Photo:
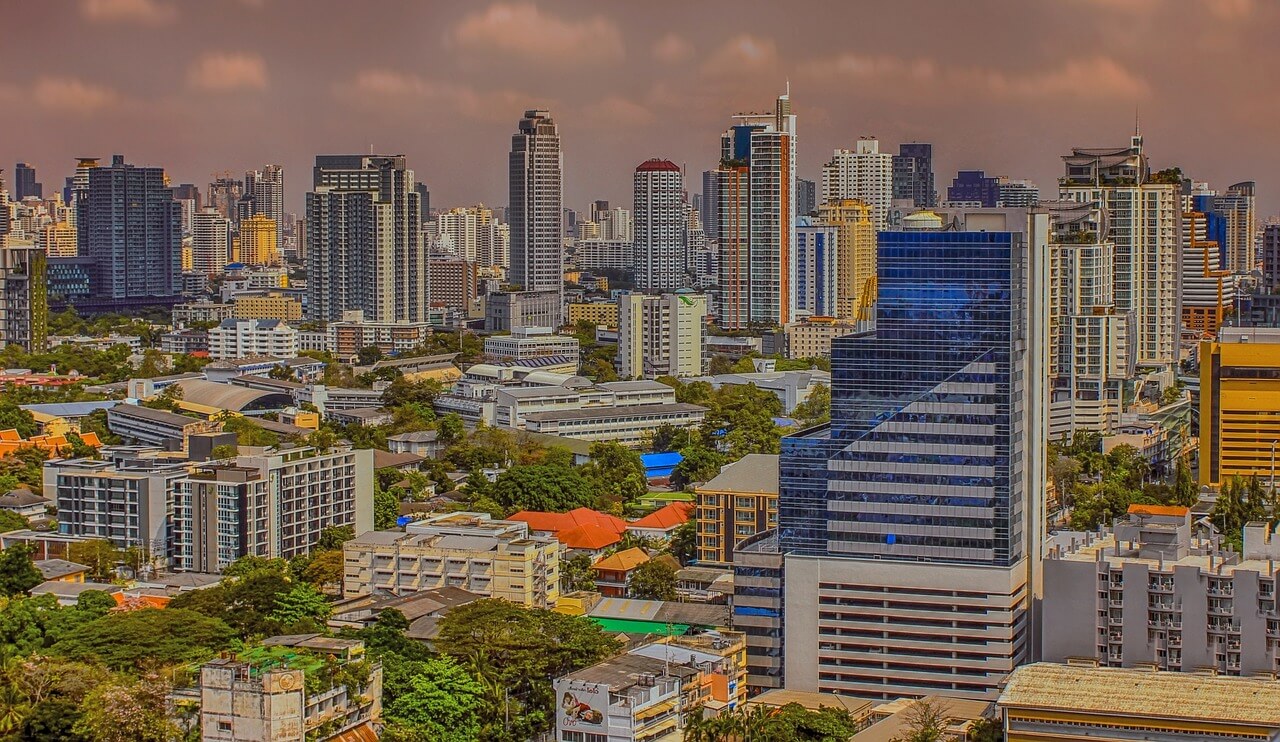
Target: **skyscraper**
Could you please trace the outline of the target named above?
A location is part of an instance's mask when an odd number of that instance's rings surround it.
[[[90,282],[94,300],[122,302],[177,296],[181,291],[181,207],[166,184],[164,169],[156,167],[137,167],[125,163],[123,155],[114,155],[110,166],[86,168],[86,189],[77,201],[78,252],[80,257],[92,259]]]
[[[898,155],[893,156],[893,176],[892,199],[897,200],[909,200],[916,207],[933,207],[937,205],[937,196],[932,165],[932,143],[907,143],[900,145]]]
[[[1257,268],[1255,198],[1256,184],[1253,180],[1230,185],[1224,194],[1214,197],[1214,210],[1221,214],[1225,220],[1226,241],[1224,246],[1227,262],[1224,268],[1239,273],[1247,273]]]
[[[14,171],[14,186],[13,199],[19,202],[28,197],[43,198],[43,189],[42,184],[36,181],[36,171],[34,167],[26,163],[21,162],[16,164]]]
[[[526,290],[555,290],[563,300],[564,245],[563,240],[563,163],[560,140],[555,122],[547,110],[527,110],[513,137],[509,159],[510,282]],[[556,312],[557,325],[563,312],[562,308]]]
[[[636,261],[635,274],[636,286],[643,291],[672,291],[687,286],[685,250],[685,223],[683,197],[683,176],[680,168],[669,160],[650,159],[636,167],[633,178],[633,254]]]
[[[850,199],[861,201],[871,207],[871,217],[877,231],[886,229],[888,213],[893,197],[893,155],[879,152],[879,141],[871,137],[859,138],[855,150],[841,149],[835,151],[832,158],[823,168],[823,202]]]
[[[1046,265],[1047,215],[1019,209],[945,213],[932,229],[880,233],[875,331],[837,338],[832,347],[831,424],[782,441],[777,545],[785,564],[781,580],[786,688],[884,699],[936,694],[990,700],[1006,675],[1035,651],[1033,607],[1039,576],[1045,445]]]
[[[191,270],[208,275],[223,273],[229,261],[230,249],[230,222],[215,209],[210,207],[197,212],[192,220],[191,261]]]
[[[969,205],[988,208],[997,206],[1000,200],[1000,191],[999,178],[986,175],[984,171],[978,170],[959,171],[947,191],[947,202],[956,205]]]
[[[814,214],[817,208],[817,185],[815,181],[797,178],[796,183],[796,211],[798,216],[806,216]]]
[[[283,236],[284,214],[284,201],[285,197],[283,168],[279,165],[267,165],[261,170],[246,171],[244,183],[244,197],[253,199],[250,211],[246,216],[261,215],[273,220],[276,228],[276,241],[279,245]]]
[[[717,212],[721,293],[717,302],[721,327],[740,330],[751,325],[780,326],[791,321],[795,309],[793,292],[794,278],[796,123],[788,93],[777,98],[773,115],[738,114],[738,122],[722,135],[720,165],[713,180],[717,185]]]
[[[850,199],[841,199],[824,203],[818,208],[821,222],[836,227],[837,239],[836,303],[835,316],[850,320],[871,319],[869,312],[875,301],[877,242],[877,232],[871,218],[871,208],[863,202]]]
[[[226,172],[216,178],[210,183],[206,192],[205,206],[213,208],[234,224],[239,216],[239,202],[245,195],[243,182],[230,177],[230,173]]]
[[[280,264],[278,236],[278,226],[273,220],[262,214],[255,214],[241,221],[238,238],[240,246],[239,262],[251,265],[259,265]]]
[[[414,174],[403,155],[319,155],[313,173],[313,191],[307,194],[306,258],[308,278],[308,312],[311,320],[339,321],[345,311],[360,310],[367,322],[426,322],[428,311],[427,255],[421,233],[420,198],[415,188]]]
[[[839,228],[816,217],[798,216],[797,220],[795,254],[796,267],[794,291],[797,316],[836,316],[838,301],[838,275],[837,259],[839,252],[838,234]]]
[[[717,240],[720,234],[719,217],[720,204],[718,200],[719,192],[719,181],[721,169],[704,171],[702,175],[702,197],[700,205],[700,217],[702,226],[708,239]]]

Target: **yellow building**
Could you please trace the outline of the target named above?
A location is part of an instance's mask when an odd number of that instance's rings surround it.
[[[826,223],[837,227],[837,251],[838,315],[845,319],[857,319],[861,313],[869,318],[869,310],[875,300],[877,236],[869,205],[859,200],[843,199],[822,204],[819,208],[819,217]]]
[[[37,235],[36,245],[44,249],[47,256],[54,257],[75,257],[78,253],[76,228],[67,222],[59,222],[42,226]]]
[[[833,317],[811,316],[798,322],[790,323],[783,328],[787,341],[787,354],[789,358],[798,359],[830,357],[832,342],[835,338],[856,332],[857,325],[854,321]]]
[[[777,526],[777,509],[779,486],[779,456],[767,454],[750,454],[725,467],[717,476],[695,490],[697,498],[697,556],[700,563],[723,566],[732,563],[734,548],[748,537]]]
[[[276,264],[280,262],[280,255],[278,247],[278,228],[275,220],[262,215],[255,215],[240,221],[240,243],[239,262],[251,265],[261,265]]]
[[[1205,341],[1200,344],[1200,484],[1214,486],[1235,475],[1245,477],[1255,475],[1265,480],[1272,479],[1276,441],[1280,440],[1280,328],[1236,328],[1222,328],[1218,341]]]
[[[304,315],[301,302],[295,298],[275,293],[266,294],[244,294],[236,296],[233,300],[233,317],[240,319],[275,319],[287,322],[300,321]]]
[[[1131,742],[1135,740],[1274,740],[1280,737],[1280,682],[1270,679],[1146,670],[1037,663],[1020,667],[1011,674],[998,703],[1004,718],[1007,742],[1038,742],[1087,739],[1091,742]]]
[[[185,238],[182,243],[181,248],[181,266],[183,272],[188,272],[193,270],[194,261],[192,244],[190,238]]]
[[[598,326],[602,325],[611,328],[617,328],[619,320],[619,311],[617,303],[592,302],[588,303],[569,303],[568,308],[568,324],[573,327],[579,322],[584,320]]]

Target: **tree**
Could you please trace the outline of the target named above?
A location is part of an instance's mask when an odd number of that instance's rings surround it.
[[[0,593],[7,597],[20,594],[25,594],[45,580],[36,567],[32,558],[33,548],[25,543],[18,543],[0,552]]]
[[[634,598],[654,600],[675,600],[679,597],[676,589],[677,581],[675,568],[665,559],[652,559],[635,568],[628,583],[630,596]]]
[[[212,460],[223,460],[232,459],[238,456],[239,451],[238,446],[230,444],[220,444],[213,447],[210,455]]]
[[[589,449],[590,462],[584,467],[583,474],[596,488],[602,497],[611,502],[629,503],[643,496],[648,490],[645,468],[638,453],[616,442],[594,442]]]
[[[594,590],[595,586],[591,558],[583,553],[577,553],[560,563],[561,580],[561,590],[564,594],[577,591]]]
[[[782,404],[775,395],[752,384],[723,386],[711,395],[708,411],[704,420],[703,433],[710,440],[719,439],[733,461],[751,453],[779,453],[780,432],[773,418],[782,414]]]
[[[315,555],[302,571],[302,578],[317,588],[321,588],[336,584],[341,584],[344,574],[344,556],[341,550],[322,551]]]
[[[480,712],[483,705],[483,687],[467,670],[451,657],[446,656],[422,662],[418,672],[410,682],[411,690],[400,695],[386,707],[385,714],[390,722],[404,725],[427,739],[442,742],[469,742],[480,738]]]
[[[15,512],[8,510],[0,510],[0,533],[5,533],[11,531],[25,529],[29,527],[29,521],[23,516]]]
[[[323,529],[312,549],[321,551],[330,550],[341,550],[346,542],[356,537],[353,526],[334,526]]]
[[[136,372],[138,378],[154,378],[167,373],[168,369],[169,361],[167,356],[156,349],[152,348],[148,348],[143,353],[142,360]]]
[[[438,419],[436,425],[437,439],[441,445],[446,446],[454,445],[465,437],[466,431],[461,417],[456,413],[449,413]]]
[[[790,416],[795,419],[805,428],[828,422],[830,418],[831,394],[830,388],[824,384],[817,384],[806,399],[795,407]]]
[[[282,365],[275,365],[267,373],[268,378],[277,380],[288,381],[293,381],[295,377],[293,372],[288,366]]]
[[[654,452],[662,452],[677,451],[692,445],[695,432],[687,428],[680,428],[665,422],[654,431],[650,446],[650,450]]]
[[[403,376],[397,376],[383,393],[383,403],[385,407],[392,408],[415,403],[423,405],[427,408],[431,408],[437,395],[443,390],[440,383],[434,380],[411,381]]]
[[[901,734],[893,738],[892,742],[940,742],[945,739],[947,720],[947,709],[945,705],[929,698],[923,698],[913,702],[906,711],[906,730]]]
[[[281,560],[269,560],[255,558],[258,562],[272,565],[229,576],[225,569],[223,583],[213,587],[181,593],[169,603],[169,611],[175,608],[188,609],[225,622],[242,638],[254,636],[269,636],[280,632],[283,628],[273,615],[277,609],[278,599],[293,589],[294,585],[287,577],[287,565]],[[245,560],[241,559],[227,568],[235,567]]]
[[[363,366],[369,366],[383,359],[384,355],[378,346],[367,346],[358,350],[357,355],[357,364]]]
[[[394,492],[389,491],[376,487],[374,494],[374,530],[390,530],[396,528],[399,515],[399,509],[400,501]]]
[[[1188,507],[1194,506],[1199,498],[1198,489],[1187,459],[1183,457],[1178,460],[1175,472],[1175,477],[1172,494],[1172,504]]]
[[[968,742],[1004,742],[1004,734],[1001,722],[997,719],[984,717],[976,720],[970,727],[968,734]]]
[[[595,494],[589,482],[575,469],[559,466],[532,465],[512,467],[499,476],[492,490],[492,498],[504,507],[513,510],[530,510],[563,512],[580,507],[589,507],[596,504]]]
[[[152,672],[135,681],[121,678],[117,681],[99,686],[86,697],[82,710],[82,718],[75,724],[74,731],[85,735],[98,742],[169,742],[179,739],[180,731],[168,714],[167,700],[171,687]]]
[[[684,523],[677,527],[672,534],[668,546],[669,552],[683,564],[687,564],[696,558],[697,536],[697,523],[695,519],[691,518]]]
[[[694,483],[706,483],[719,474],[721,469],[727,462],[725,457],[716,450],[700,445],[681,450],[682,459],[675,467],[670,478],[670,482],[673,487],[686,490],[691,488]]]
[[[22,438],[29,438],[38,433],[38,427],[31,412],[22,409],[10,399],[2,399],[0,403],[0,430],[15,429]],[[7,391],[5,396],[9,396]]]
[[[294,586],[291,590],[277,597],[276,608],[269,617],[287,630],[304,621],[310,621],[321,627],[332,611],[332,609],[325,597],[310,584],[303,583]]]
[[[98,661],[113,669],[134,669],[148,662],[163,664],[185,664],[203,661],[228,646],[233,636],[232,630],[222,621],[189,610],[170,608],[163,609],[146,608],[132,611],[110,613],[76,627],[51,647],[54,654],[82,661]]]

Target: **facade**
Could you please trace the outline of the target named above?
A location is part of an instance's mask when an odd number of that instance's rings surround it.
[[[48,224],[41,227],[36,236],[36,246],[42,249],[50,257],[75,257],[77,253],[77,229],[68,222],[63,221]]]
[[[91,259],[90,288],[95,300],[115,303],[176,296],[181,292],[181,208],[166,185],[164,169],[155,167],[137,167],[125,163],[122,155],[114,155],[110,166],[86,166],[85,188],[76,194],[78,256]]]
[[[196,322],[212,322],[217,323],[232,317],[234,312],[234,305],[229,303],[197,302],[193,303],[175,305],[171,314],[173,325],[180,327]]]
[[[509,332],[518,327],[533,327],[558,328],[560,324],[562,293],[558,290],[541,290],[539,291],[509,291],[489,292],[485,297],[485,330],[493,332]]]
[[[1134,339],[1138,366],[1172,368],[1178,359],[1179,326],[1181,319],[1181,232],[1180,181],[1151,174],[1140,136],[1135,134],[1128,148],[1100,149],[1075,149],[1063,158],[1067,174],[1059,181],[1061,199],[1101,204],[1107,212],[1108,240],[1115,244],[1113,289],[1118,312],[1134,312]]]
[[[366,347],[377,347],[384,354],[407,351],[424,344],[432,333],[431,326],[425,323],[394,323],[371,322],[356,318],[345,318],[341,321],[328,323],[326,327],[328,351],[340,358],[350,358]]]
[[[277,292],[254,292],[238,294],[232,301],[232,317],[239,319],[272,319],[284,322],[300,322],[303,318],[303,306],[298,298]]]
[[[898,155],[893,156],[892,165],[892,200],[909,200],[916,208],[931,208],[937,206],[937,195],[932,164],[932,143],[905,143],[900,145]]]
[[[1224,551],[1211,540],[1193,537],[1192,513],[1187,507],[1131,505],[1125,520],[1098,533],[1062,532],[1051,539],[1044,567],[1045,605],[1041,659],[1046,661],[1089,660],[1108,667],[1152,667],[1162,671],[1246,676],[1269,675],[1280,671],[1280,614],[1276,610],[1276,557],[1280,555],[1280,541],[1267,523],[1252,523],[1244,530],[1244,554]]]
[[[613,441],[628,446],[640,446],[660,427],[668,425],[678,428],[691,428],[700,425],[705,417],[706,408],[697,405],[682,403],[626,405],[603,408],[590,408],[530,413],[524,416],[525,429],[532,432],[591,441]]]
[[[861,137],[853,150],[844,149],[836,150],[832,158],[823,168],[823,204],[844,200],[857,200],[870,207],[870,216],[876,232],[887,228],[888,211],[893,199],[894,167],[894,155],[880,152],[879,141],[871,137]]]
[[[310,551],[325,528],[351,526],[357,534],[373,528],[373,451],[341,447],[328,452],[302,447],[231,459],[200,467],[173,483],[172,510],[173,569],[215,574],[240,557],[249,555],[288,559]]]
[[[798,216],[811,215],[816,212],[818,201],[818,189],[816,181],[797,178],[796,183],[796,208]]]
[[[1217,486],[1233,476],[1256,476],[1267,481],[1275,481],[1274,443],[1280,436],[1280,330],[1265,328],[1222,328],[1218,341],[1201,341],[1199,350],[1200,366],[1200,429],[1199,480],[1202,485]]]
[[[15,164],[14,175],[14,200],[19,202],[29,197],[43,198],[43,189],[42,184],[36,181],[37,174],[35,168],[27,163],[19,163]]]
[[[44,252],[33,247],[4,244],[3,235],[0,233],[0,348],[18,344],[30,352],[40,352],[46,348],[48,333],[48,299],[46,279],[47,258]]]
[[[806,318],[799,322],[788,324],[784,329],[787,346],[787,357],[793,359],[818,358],[830,358],[833,339],[857,332],[858,324],[833,317],[814,316]]]
[[[464,312],[471,312],[477,305],[479,286],[478,264],[464,259],[433,259],[429,263],[430,296],[434,305],[458,309]]]
[[[575,336],[554,334],[548,328],[537,328],[517,327],[508,335],[496,335],[485,338],[484,349],[486,359],[492,362],[515,361],[565,355],[576,368],[579,357],[579,341]]]
[[[260,214],[256,214],[241,220],[239,227],[239,262],[251,265],[279,264],[281,260],[279,245],[279,226],[274,220]]]
[[[1223,247],[1214,239],[1210,239],[1209,216],[1203,212],[1192,210],[1182,212],[1182,240],[1183,252],[1181,276],[1182,280],[1182,326],[1206,337],[1213,336],[1235,307],[1236,282],[1231,272],[1222,269],[1221,254]]]
[[[509,262],[509,251],[507,225],[499,224],[493,211],[482,204],[470,207],[458,207],[439,214],[435,217],[436,229],[435,249],[459,259],[482,266],[506,266]]]
[[[158,446],[176,442],[185,447],[186,438],[193,433],[208,432],[216,428],[217,423],[129,403],[121,403],[107,410],[108,427],[111,432],[127,441]]]
[[[942,215],[948,229],[880,233],[876,330],[835,340],[832,355],[832,423],[783,440],[779,484],[779,552],[785,556],[781,590],[783,663],[787,688],[885,698],[938,694],[993,699],[1004,676],[1035,653],[1033,604],[1038,590],[1046,439],[1047,266],[1048,214],[1015,209],[962,211]],[[956,644],[981,637],[981,644],[958,650]]]
[[[529,535],[527,523],[492,519],[485,513],[448,513],[407,525],[405,531],[368,531],[343,544],[345,567],[343,594],[345,599],[377,592],[400,594],[444,587],[458,587],[488,598],[505,599],[527,607],[552,608],[559,594],[559,564],[562,547],[555,538]]]
[[[1256,238],[1257,223],[1255,208],[1256,182],[1247,181],[1230,185],[1226,191],[1213,199],[1214,210],[1223,217],[1225,224],[1225,244],[1223,245],[1226,262],[1224,269],[1239,273],[1249,273],[1257,267]]]
[[[642,378],[697,376],[703,373],[703,335],[707,314],[707,299],[704,295],[688,293],[671,293],[658,296],[630,293],[619,296],[617,306],[618,347],[617,364],[619,376],[625,379]]]
[[[727,566],[733,564],[736,547],[751,538],[777,527],[778,479],[778,455],[750,454],[724,467],[717,476],[695,488],[697,499],[697,559],[700,564]]]
[[[1021,179],[1012,179],[1001,176],[998,181],[998,205],[1004,207],[1014,207],[1027,208],[1035,206],[1039,201],[1039,188],[1032,181]]]
[[[737,123],[721,135],[720,165],[712,179],[717,188],[714,198],[718,231],[706,233],[717,238],[720,253],[717,309],[721,328],[741,330],[753,325],[779,326],[791,321],[793,315],[796,139],[796,117],[792,114],[789,93],[777,98],[773,115],[737,115]]]
[[[527,110],[513,138],[509,161],[509,190],[510,258],[509,281],[523,290],[556,292],[553,320],[545,325],[557,327],[562,323],[564,255],[563,234],[563,164],[559,134],[555,123],[546,110]]]
[[[208,275],[223,273],[230,259],[231,245],[230,222],[213,208],[206,208],[192,217],[191,270]]]
[[[808,216],[797,217],[795,243],[795,316],[835,316],[839,299],[838,264],[839,246],[838,237],[839,227]]]
[[[276,358],[295,358],[298,353],[297,331],[280,320],[268,319],[251,319],[225,319],[217,326],[208,331],[210,357],[216,360],[230,360],[256,356],[268,356]]]
[[[163,560],[168,557],[171,538],[169,527],[172,486],[188,472],[185,462],[167,462],[154,458],[137,457],[132,459],[99,460],[83,459],[60,460],[47,465],[44,470],[44,496],[58,505],[58,532],[68,536],[108,540],[117,548],[139,547],[152,557]]]
[[[274,227],[275,237],[269,242],[276,247],[275,253],[283,242],[285,214],[284,206],[285,202],[284,177],[282,165],[267,165],[260,170],[253,170],[245,172],[244,193],[241,199],[242,211],[249,212],[240,218],[239,228],[242,239],[245,231],[245,222],[248,218],[260,217],[273,223],[269,226]],[[260,221],[251,226],[257,229],[264,229],[267,225]],[[266,236],[258,239],[260,245],[266,244]]]
[[[633,204],[634,210],[633,253],[637,260],[634,269],[637,288],[644,291],[673,291],[687,285],[685,248],[686,236],[685,231],[683,174],[678,166],[668,160],[650,159],[636,167],[633,180]]]
[[[618,327],[619,315],[619,308],[617,303],[600,301],[585,303],[581,302],[569,304],[567,325],[572,327],[583,321],[599,326],[614,328]]]
[[[592,238],[590,239],[580,239],[575,243],[571,263],[580,270],[614,270],[633,271],[636,267],[634,245],[631,241]]]
[[[405,156],[317,155],[312,191],[307,194],[306,247],[308,318],[318,321],[337,321],[348,311],[359,310],[372,322],[427,322],[428,315],[427,254],[421,232],[420,196],[415,189],[414,171],[407,168]]]
[[[1270,294],[1280,294],[1280,224],[1268,224],[1263,228],[1262,251],[1260,258],[1262,273],[1261,289]]]
[[[983,170],[976,171],[959,171],[947,191],[947,202],[958,205],[962,204],[986,208],[995,208],[1000,202],[1000,187],[999,178],[992,176],[987,176]]]
[[[848,199],[824,202],[818,209],[821,223],[836,227],[837,253],[836,309],[833,315],[847,320],[870,319],[875,300],[877,237],[877,228],[872,218],[872,208],[866,202]]]

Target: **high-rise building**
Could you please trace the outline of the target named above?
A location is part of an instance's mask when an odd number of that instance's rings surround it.
[[[716,173],[720,260],[720,295],[717,301],[720,325],[727,329],[741,329],[750,326],[780,326],[790,321],[793,315],[796,139],[796,118],[793,114],[788,93],[777,98],[773,115],[743,114],[736,116],[738,122],[722,135],[720,165]]]
[[[932,165],[932,143],[905,143],[900,145],[898,155],[893,156],[892,165],[893,171],[892,196],[893,200],[908,200],[916,208],[930,208],[937,205],[937,196]]]
[[[182,229],[184,236],[190,234],[192,229],[194,216],[201,208],[200,190],[193,184],[182,184],[171,188],[174,199],[181,205],[182,213]]]
[[[848,320],[871,319],[870,312],[875,300],[877,232],[871,217],[871,207],[862,201],[842,199],[823,203],[819,208],[819,217],[822,223],[836,227],[837,241],[836,301],[835,316]]]
[[[226,219],[234,224],[239,216],[239,202],[246,195],[243,182],[230,177],[230,173],[226,172],[216,178],[210,183],[206,192],[205,206],[215,209],[219,213]]]
[[[633,179],[633,212],[634,216],[633,255],[636,261],[635,280],[637,288],[644,291],[673,291],[687,285],[685,250],[686,236],[683,196],[684,190],[683,175],[679,167],[669,160],[650,159],[636,167]]]
[[[1261,288],[1266,292],[1272,294],[1280,294],[1280,224],[1269,224],[1264,227],[1262,235],[1262,252],[1260,259],[1262,270]]]
[[[223,273],[228,263],[231,249],[230,224],[226,218],[214,208],[206,208],[196,214],[192,221],[191,269],[207,275]]]
[[[279,264],[281,260],[279,249],[279,225],[272,219],[260,213],[244,218],[240,223],[239,236],[240,251],[239,262],[251,265],[260,265]]]
[[[804,216],[816,214],[818,193],[817,185],[815,181],[797,178],[796,181],[796,211],[798,216]]]
[[[777,619],[787,689],[887,699],[935,694],[994,700],[1007,673],[1033,656],[1045,478],[1045,389],[1048,214],[1013,209],[961,211],[933,217],[939,228],[880,233],[875,331],[835,339],[832,351],[831,424],[784,440],[780,460],[777,548],[784,566],[780,581],[769,588],[750,582],[753,597],[772,589],[781,602],[750,614]]]
[[[838,284],[838,256],[840,249],[838,238],[839,227],[825,222],[815,217],[801,216],[797,218],[795,257],[796,264],[794,293],[797,316],[835,316],[839,297]]]
[[[563,272],[565,260],[563,236],[563,162],[557,126],[547,110],[527,110],[512,138],[509,166],[510,282],[524,290],[537,291],[554,289],[560,297],[559,305],[563,306]],[[554,326],[560,325],[561,308],[556,311]]]
[[[41,227],[36,236],[35,245],[40,248],[50,257],[75,257],[77,253],[77,229],[69,222],[64,221],[47,224]]]
[[[1221,269],[1221,245],[1209,236],[1210,217],[1204,212],[1185,209],[1182,215],[1182,238],[1183,252],[1181,273],[1182,283],[1182,326],[1198,333],[1203,337],[1216,335],[1217,331],[1235,305],[1236,282],[1232,272]]]
[[[428,311],[427,251],[421,234],[420,197],[414,187],[414,174],[403,155],[318,155],[313,174],[313,191],[307,194],[307,266],[308,315],[312,320],[331,321],[341,320],[345,312],[359,310],[367,322],[427,322]]]
[[[1254,476],[1271,483],[1276,477],[1276,442],[1280,437],[1280,337],[1280,329],[1223,327],[1216,341],[1200,342],[1200,429],[1199,480],[1201,485],[1216,486],[1235,476],[1246,478]]]
[[[861,137],[854,150],[840,149],[835,151],[832,158],[823,168],[823,203],[848,199],[858,200],[870,206],[872,222],[878,232],[886,229],[889,209],[893,198],[893,155],[879,152],[879,141],[871,137]]]
[[[720,232],[719,218],[720,208],[719,199],[720,186],[719,182],[721,169],[704,171],[702,175],[702,196],[699,215],[705,233],[710,240],[718,240]]]
[[[1223,268],[1243,275],[1257,268],[1255,196],[1256,184],[1253,180],[1234,184],[1227,188],[1226,193],[1214,197],[1214,209],[1225,218],[1225,230],[1226,238],[1224,248],[1227,263]]]
[[[125,163],[123,155],[114,155],[110,166],[86,168],[86,187],[77,197],[78,255],[92,259],[91,291],[95,300],[120,302],[177,296],[181,291],[181,207],[166,184],[164,169],[156,167],[137,167]]]
[[[29,197],[43,198],[43,185],[36,181],[36,171],[34,167],[26,163],[19,162],[15,165],[14,174],[14,184],[13,199],[17,202]]]
[[[707,301],[704,295],[682,292],[657,296],[634,293],[623,294],[618,300],[618,373],[623,378],[655,378],[659,376],[697,376],[703,373],[703,337],[707,311]]]
[[[1039,188],[1035,183],[1024,179],[1011,179],[1003,176],[998,179],[998,206],[1009,208],[1017,207],[1024,208],[1035,206],[1039,200]]]
[[[47,346],[48,310],[46,280],[46,255],[42,248],[31,246],[6,245],[0,233],[0,348],[18,344],[30,352],[42,352]]]
[[[283,169],[281,165],[267,165],[261,170],[246,171],[244,183],[244,197],[252,199],[250,213],[244,216],[262,216],[273,220],[276,230],[276,245],[282,243],[285,214],[284,208],[285,198]]]
[[[1134,314],[1117,310],[1113,290],[1115,246],[1107,237],[1106,213],[1096,205],[1071,201],[1056,201],[1041,204],[1051,217],[1049,248],[1050,298],[1048,373],[1051,379],[1049,433],[1054,440],[1072,436],[1077,431],[1095,431],[1107,435],[1117,432],[1127,393],[1135,378],[1136,346],[1132,339]]]
[[[1059,185],[1061,199],[1101,204],[1107,212],[1108,240],[1115,244],[1114,295],[1118,312],[1135,312],[1134,332],[1138,366],[1172,368],[1177,361],[1181,312],[1181,177],[1164,173],[1151,174],[1140,136],[1135,133],[1129,147],[1100,149],[1073,148],[1072,154],[1063,156],[1066,172]]]
[[[507,225],[498,224],[496,212],[480,204],[472,207],[459,207],[440,213],[436,216],[436,245],[440,251],[481,266],[504,266],[508,264],[508,254],[509,250]]]
[[[947,191],[947,203],[958,206],[964,205],[989,208],[997,206],[1000,200],[1000,185],[998,177],[988,176],[982,170],[963,170],[958,172],[955,178]]]

